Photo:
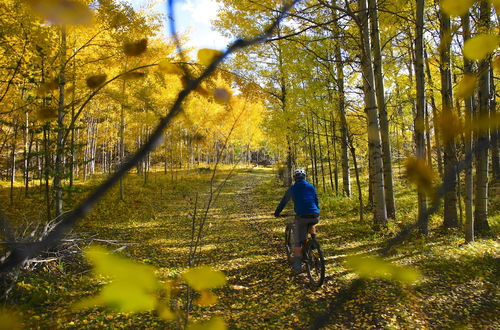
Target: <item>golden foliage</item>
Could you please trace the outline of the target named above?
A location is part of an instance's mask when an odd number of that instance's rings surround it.
[[[428,195],[432,194],[433,188],[433,184],[434,172],[423,159],[414,157],[410,157],[405,160],[405,165],[406,175],[409,181],[410,181],[416,185],[418,190]]]
[[[88,24],[91,22],[93,15],[91,10],[85,5],[79,1],[67,0],[29,0],[28,2],[33,10],[40,15],[50,23],[65,25],[75,25]]]
[[[142,55],[147,49],[148,43],[147,37],[139,40],[131,42],[125,42],[123,48],[125,55],[130,56],[138,56]]]
[[[183,75],[184,73],[182,69],[177,65],[172,63],[167,59],[164,59],[158,63],[158,70],[165,73],[170,74]]]
[[[227,329],[227,326],[223,318],[217,316],[215,317],[214,317],[208,321],[203,323],[198,323],[190,324],[187,326],[187,330],[223,330]]]
[[[499,37],[494,35],[488,34],[480,34],[468,40],[464,43],[463,55],[467,58],[471,60],[482,60],[491,53],[498,47],[499,41]]]
[[[473,4],[474,4],[475,0],[441,0],[441,8],[443,12],[450,16],[461,16],[465,14]]]
[[[398,266],[377,257],[365,257],[357,255],[346,257],[346,266],[354,270],[360,277],[369,279],[376,278],[381,278],[400,282],[410,284],[421,278],[420,272],[412,268],[405,266]]]
[[[446,143],[453,141],[456,137],[464,131],[464,124],[458,116],[450,110],[443,110],[441,114],[437,117],[437,122],[442,139]]]
[[[473,94],[478,80],[476,76],[477,75],[469,74],[464,74],[463,78],[462,79],[458,84],[455,91],[457,98],[461,98],[463,99],[471,97]]]
[[[199,50],[197,55],[198,57],[198,62],[203,65],[208,66],[212,63],[224,53],[220,52],[222,51],[204,48]]]
[[[190,269],[184,273],[183,272],[183,277],[189,285],[198,291],[206,290],[215,288],[220,287],[226,284],[226,280],[225,276],[222,272],[213,270],[210,267],[204,266],[194,268]]]

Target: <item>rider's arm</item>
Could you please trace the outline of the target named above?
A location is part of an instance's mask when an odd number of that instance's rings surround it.
[[[292,197],[292,193],[291,188],[288,188],[279,204],[276,209],[274,214],[276,217],[280,215],[281,212],[291,198]]]

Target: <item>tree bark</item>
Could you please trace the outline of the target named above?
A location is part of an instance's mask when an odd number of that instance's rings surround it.
[[[384,186],[387,214],[387,218],[396,219],[396,211],[394,195],[391,147],[389,135],[389,125],[385,101],[383,77],[382,57],[381,53],[380,38],[378,19],[378,15],[377,0],[368,0],[370,16],[373,59],[373,67],[377,102],[379,118],[382,149]]]
[[[370,35],[368,25],[367,5],[366,0],[359,0],[361,38],[362,54],[361,61],[363,77],[365,108],[367,115],[369,151],[371,161],[373,181],[373,195],[374,203],[373,212],[374,218],[373,220],[375,227],[386,226],[387,222],[386,202],[385,198],[383,170],[382,151],[380,132],[380,128],[378,119],[377,104],[370,43]]]
[[[476,232],[484,232],[489,230],[488,215],[488,152],[489,140],[488,131],[484,132],[478,132],[476,142],[476,180],[474,226]],[[479,101],[478,120],[488,120],[490,104],[489,102],[490,94],[489,72],[490,68],[490,58],[489,56],[479,62]],[[482,0],[480,4],[480,16],[478,25],[479,33],[484,33],[488,31],[490,23],[490,16],[491,12],[489,2]]]
[[[446,192],[444,198],[444,227],[458,227],[457,207],[456,202],[457,198],[456,189],[456,152],[455,137],[450,134],[444,134],[444,180],[447,181]],[[450,56],[450,44],[451,40],[448,36],[450,32],[450,17],[441,11],[440,14],[440,38],[441,42],[440,49],[440,64],[441,86],[442,104],[443,108],[442,113],[442,122],[454,117],[453,112],[453,103]]]
[[[415,60],[416,98],[415,134],[416,157],[422,161],[425,161],[426,154],[425,149],[425,138],[424,134],[425,130],[425,97],[424,62],[423,45],[424,7],[424,0],[417,0],[416,5],[416,17]],[[419,231],[426,236],[428,233],[428,217],[425,216],[427,212],[427,203],[425,193],[419,187],[418,192],[418,223]]]
[[[464,198],[465,202],[465,238],[466,242],[470,242],[474,241],[473,203],[473,186],[472,145],[473,137],[471,132],[466,132],[464,139],[465,163],[465,194]],[[465,111],[465,124],[471,127],[473,116],[473,99],[472,97],[464,99]],[[470,15],[468,13],[461,18],[462,22],[463,38],[464,42],[470,38]],[[464,74],[472,74],[472,63],[464,55]]]

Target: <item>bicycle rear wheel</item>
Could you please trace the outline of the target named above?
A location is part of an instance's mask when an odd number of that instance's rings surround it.
[[[307,273],[310,283],[313,288],[319,288],[323,284],[325,277],[325,265],[323,253],[319,244],[314,238],[312,241],[310,241],[305,252],[305,261]]]
[[[291,262],[293,255],[293,250],[292,241],[293,230],[292,225],[287,225],[285,231],[285,254],[286,252],[288,262],[292,263]]]

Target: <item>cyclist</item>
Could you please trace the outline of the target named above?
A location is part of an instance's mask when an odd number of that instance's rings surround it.
[[[319,204],[317,194],[314,186],[309,183],[305,180],[306,176],[305,170],[301,168],[297,168],[293,174],[294,184],[289,187],[275,211],[274,216],[278,217],[285,206],[290,199],[294,200],[295,220],[294,255],[292,260],[293,264],[293,269],[295,273],[299,273],[301,269],[302,249],[301,245],[306,242],[308,229],[312,236],[315,237],[316,233],[315,224],[317,224],[319,220]]]

